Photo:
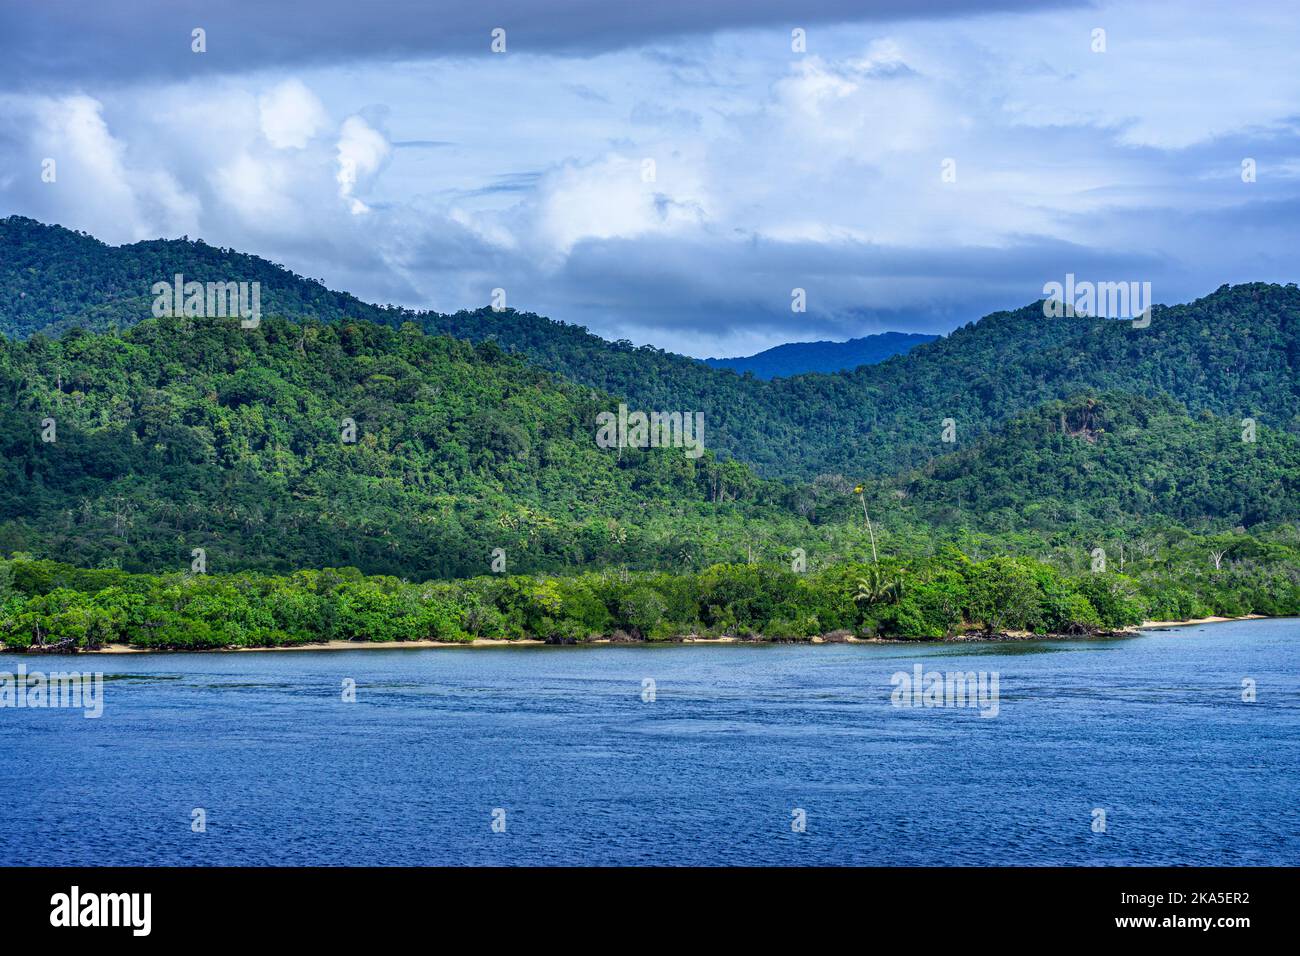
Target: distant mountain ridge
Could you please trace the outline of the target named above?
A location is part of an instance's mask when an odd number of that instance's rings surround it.
[[[713,368],[728,368],[740,373],[752,372],[755,377],[765,380],[814,372],[833,373],[852,370],[860,366],[877,364],[895,355],[907,353],[914,346],[935,340],[939,335],[890,331],[838,342],[824,341],[785,343],[749,356],[726,358],[706,358],[701,361]]]

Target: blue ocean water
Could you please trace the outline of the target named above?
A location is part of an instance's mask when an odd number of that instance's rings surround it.
[[[0,671],[92,669],[105,672],[103,717],[85,720],[80,711],[0,708],[0,864],[324,864],[866,864],[893,865],[1070,864],[1295,864],[1300,853],[1300,621],[1291,618],[1196,626],[1118,639],[934,646],[834,645],[500,648],[89,656],[57,659],[0,655]],[[891,674],[925,670],[999,673],[999,714],[989,719],[972,707],[908,708],[891,705]],[[206,833],[191,830],[196,807],[206,813]],[[1255,681],[1257,700],[1241,700],[1245,678]],[[356,702],[342,700],[346,680],[355,681]],[[1094,832],[1095,810],[1105,810],[1105,832]],[[805,832],[795,832],[796,810],[804,810]]]

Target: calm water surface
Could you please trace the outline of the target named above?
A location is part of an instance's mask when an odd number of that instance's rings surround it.
[[[1192,627],[1122,639],[953,646],[708,646],[382,650],[45,658],[0,655],[0,671],[94,668],[107,674],[100,720],[69,710],[0,709],[0,864],[884,864],[1295,864],[1300,856],[1300,621],[1290,618]],[[987,720],[976,710],[892,707],[890,676],[918,663],[927,670],[999,672],[1000,714]],[[192,809],[206,809],[207,832],[191,832]],[[1242,702],[1242,678],[1256,681],[1257,702]],[[794,808],[806,810],[807,832],[791,831]],[[1106,810],[1106,832],[1092,832],[1095,807]],[[344,679],[356,681],[356,702],[341,700]],[[505,810],[505,833],[490,827],[497,808]],[[641,700],[646,678],[655,681],[656,700]]]

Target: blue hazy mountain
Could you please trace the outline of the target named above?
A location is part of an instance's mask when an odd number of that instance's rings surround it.
[[[729,368],[741,373],[749,370],[758,378],[767,380],[810,372],[832,373],[881,362],[895,355],[905,353],[917,345],[937,339],[937,335],[889,331],[841,342],[823,341],[783,344],[747,357],[702,359],[704,363],[715,368]]]

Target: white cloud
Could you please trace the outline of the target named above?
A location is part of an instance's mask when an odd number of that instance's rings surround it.
[[[293,167],[275,157],[259,157],[245,151],[237,154],[214,171],[211,178],[211,186],[224,204],[248,226],[259,232],[270,230],[287,231],[302,227],[303,222],[299,207],[290,193]]]
[[[336,147],[338,168],[336,177],[339,197],[349,201],[349,209],[355,215],[369,212],[369,207],[353,194],[360,180],[377,172],[390,155],[391,146],[385,137],[359,116],[353,115],[344,121]]]
[[[50,220],[72,222],[104,239],[126,241],[197,232],[201,205],[172,172],[158,165],[158,157],[134,152],[110,130],[101,101],[79,94],[59,98],[0,96],[0,113],[6,120],[0,127],[0,145],[7,139],[16,141],[15,147],[0,154],[0,160],[15,170],[27,170],[27,175],[16,174],[6,183],[5,192],[19,191],[32,197],[33,212]],[[46,159],[54,160],[55,180],[47,183],[41,179],[42,165]]]
[[[677,157],[644,156],[636,159],[613,154],[587,164],[567,164],[543,177],[537,189],[539,239],[547,248],[566,254],[576,243],[585,239],[631,238],[649,234],[674,234],[705,222],[707,202],[693,166]]]
[[[305,84],[295,78],[279,84],[260,97],[258,103],[261,132],[276,149],[301,149],[327,125],[329,118],[324,106]]]

